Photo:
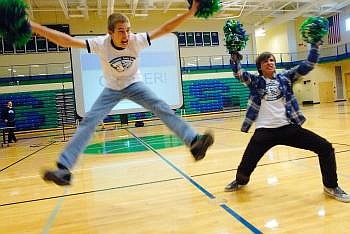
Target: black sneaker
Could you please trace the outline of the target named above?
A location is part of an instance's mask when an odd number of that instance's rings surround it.
[[[346,202],[350,202],[350,195],[349,195],[338,186],[339,187],[334,188],[330,188],[324,187],[324,193],[329,196],[334,198],[335,199],[339,201]]]
[[[244,186],[245,185],[242,185],[238,184],[236,180],[233,181],[225,187],[225,192],[237,191],[238,190]]]
[[[195,160],[200,160],[204,158],[206,153],[207,149],[213,144],[214,140],[213,134],[210,132],[205,132],[204,135],[198,136],[198,138],[192,145],[190,150]]]
[[[54,182],[56,184],[60,186],[63,186],[70,185],[71,179],[71,172],[67,169],[59,169],[55,170],[46,170],[43,175],[43,179],[46,181],[50,182]]]

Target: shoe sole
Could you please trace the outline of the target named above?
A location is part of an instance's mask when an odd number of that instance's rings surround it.
[[[227,192],[231,192],[236,190],[234,189],[229,189],[225,188],[224,191]]]
[[[231,192],[240,190],[243,186],[244,185],[241,185],[237,188],[225,188],[224,191],[227,192]]]
[[[350,200],[340,199],[342,198],[337,197],[333,194],[328,192],[329,191],[324,190],[324,194],[334,199],[342,202],[349,203],[350,201]]]
[[[43,176],[43,179],[46,181],[53,182],[58,185],[61,186],[63,186],[70,185],[70,181],[64,180],[63,180],[55,175],[54,173],[50,171],[46,171]]]
[[[214,139],[212,135],[213,134],[207,133],[209,134],[202,137],[205,138],[202,145],[200,153],[196,156],[194,156],[196,161],[203,159],[205,156],[207,149],[214,143]]]
[[[226,187],[224,191],[226,192],[230,192],[237,191],[237,189],[228,189]]]

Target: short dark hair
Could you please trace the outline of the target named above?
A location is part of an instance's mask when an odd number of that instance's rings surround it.
[[[270,52],[264,52],[260,54],[256,59],[256,66],[258,71],[260,75],[262,75],[261,64],[264,61],[270,58],[270,57],[274,57],[273,58],[276,63],[276,59],[274,55]]]

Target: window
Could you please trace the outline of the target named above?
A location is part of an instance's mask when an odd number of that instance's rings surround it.
[[[345,20],[346,30],[346,31],[350,31],[350,18],[348,18]]]
[[[193,46],[195,45],[194,32],[186,32],[186,38],[187,46]]]
[[[203,32],[203,36],[204,46],[211,46],[211,33],[209,32]]]
[[[195,32],[195,45],[198,46],[203,46],[203,33],[201,32]]]
[[[198,47],[207,46],[215,46],[219,45],[219,33],[217,32],[178,32],[177,34],[179,46],[185,46],[190,47],[194,46]]]
[[[186,46],[186,37],[185,32],[178,32],[177,34],[178,38],[178,42],[179,46]]]

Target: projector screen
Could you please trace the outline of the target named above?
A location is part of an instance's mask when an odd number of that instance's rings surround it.
[[[169,104],[172,109],[180,108],[183,104],[182,83],[178,42],[177,38],[175,34],[169,34],[150,42],[151,46],[143,50],[140,55],[140,59],[139,63],[144,82],[149,87],[162,99]],[[76,98],[76,109],[79,116],[84,117],[86,113],[90,110],[95,101],[104,88],[104,79],[99,57],[95,54],[88,53],[86,49],[78,49],[72,48],[71,53],[73,74],[75,98]],[[124,99],[113,108],[110,114],[121,114],[143,112],[149,111],[137,104],[129,100]],[[87,39],[95,36],[75,36],[81,39]]]

